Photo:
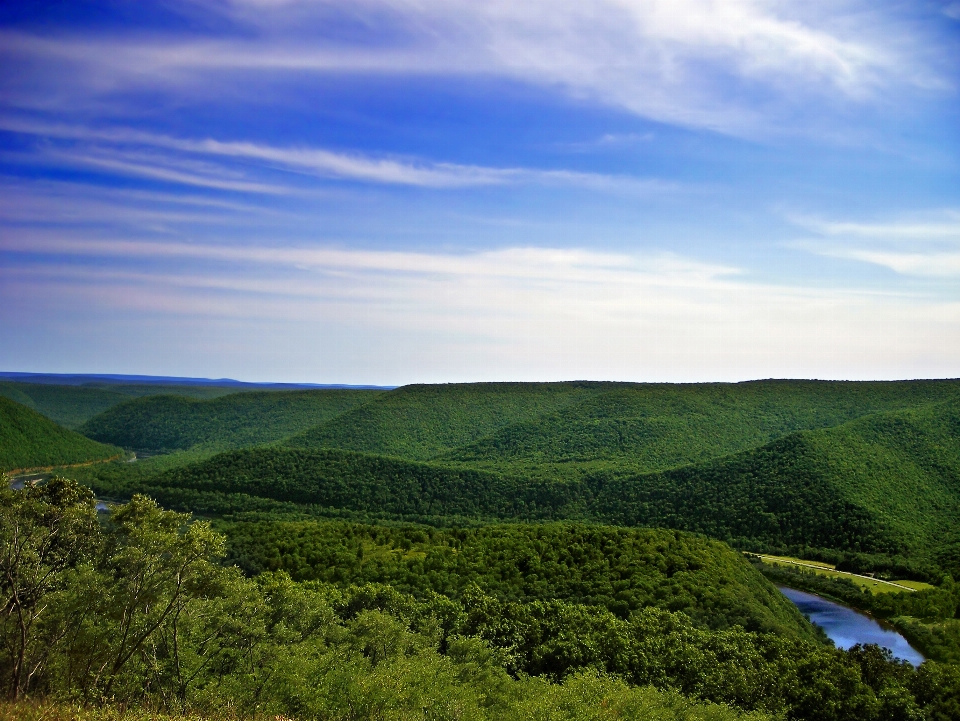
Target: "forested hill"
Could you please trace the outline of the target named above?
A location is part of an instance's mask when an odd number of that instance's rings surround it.
[[[591,382],[563,383],[490,383],[405,386],[384,394],[374,401],[289,439],[286,445],[303,448],[337,448],[418,460],[425,460],[484,437],[510,424],[531,420],[623,384]]]
[[[86,421],[98,414],[131,399],[160,394],[184,396],[194,398],[211,398],[237,392],[235,388],[197,385],[185,386],[161,385],[145,383],[122,383],[100,384],[94,382],[81,384],[30,383],[19,380],[0,380],[0,395],[11,399],[41,413],[62,426],[75,430]]]
[[[960,540],[960,401],[949,401],[916,408],[872,414],[834,428],[797,432],[757,448],[715,460],[660,472],[632,475],[596,472],[575,481],[560,482],[546,478],[382,457],[346,451],[270,448],[234,451],[147,478],[111,480],[106,468],[90,481],[99,492],[125,496],[139,489],[178,507],[214,514],[290,509],[290,503],[309,514],[329,515],[344,512],[366,516],[437,523],[507,519],[582,519],[628,526],[656,526],[695,531],[751,549],[806,548],[901,555],[934,562]]]
[[[175,395],[157,395],[131,400],[116,406],[87,421],[79,430],[95,440],[138,450],[181,450],[204,444],[222,449],[242,447],[276,441],[311,427],[374,399],[381,392],[373,390],[319,389],[298,391],[249,391],[229,394],[218,398],[202,400]]]
[[[451,451],[442,458],[467,465],[526,475],[573,478],[598,470],[626,473],[640,473],[686,466],[763,445],[795,431],[835,426],[876,411],[901,409],[958,396],[960,385],[953,383],[848,383],[789,381],[767,381],[738,384],[666,385],[635,386],[614,389],[532,421],[511,425],[473,444]]]
[[[0,396],[0,469],[5,471],[59,465],[66,465],[121,456],[121,449],[96,442],[60,426],[34,410]]]
[[[626,479],[599,480],[593,483],[594,513],[614,523],[668,526],[703,532],[718,538],[784,546],[806,546],[935,557],[960,543],[960,402],[955,400],[905,410],[872,414],[837,427],[794,434],[766,446],[712,463]]]
[[[637,384],[613,383],[499,384],[461,384],[403,387],[288,440],[287,446],[309,448],[339,448],[419,460],[438,459],[515,474],[575,478],[596,470],[632,473],[666,469],[703,461],[761,445],[794,431],[834,426],[876,411],[901,409],[960,396],[960,381],[875,382],[760,381],[736,384]]]
[[[814,639],[813,631],[795,607],[738,554],[723,544],[683,532],[646,529],[628,529],[565,523],[539,524],[502,524],[470,529],[439,530],[420,527],[385,527],[342,522],[314,523],[224,523],[230,544],[230,557],[250,573],[283,569],[297,579],[342,583],[388,583],[396,589],[426,599],[436,592],[458,601],[478,590],[504,603],[561,600],[606,608],[622,618],[650,606],[686,613],[698,626],[719,630],[739,625],[750,631],[776,632],[796,638]]]

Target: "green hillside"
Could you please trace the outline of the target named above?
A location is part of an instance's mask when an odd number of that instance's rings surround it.
[[[390,528],[338,522],[244,523],[225,525],[232,558],[252,572],[284,569],[296,579],[352,584],[387,583],[402,592],[425,598],[436,592],[458,600],[478,589],[502,602],[525,602],[554,599],[603,607],[626,619],[634,611],[651,606],[684,613],[704,628],[724,629],[739,625],[750,631],[773,631],[813,641],[814,633],[794,606],[739,554],[718,542],[676,531],[628,529],[574,524],[500,524],[473,529],[439,530],[416,527]]]
[[[96,442],[60,426],[34,410],[0,396],[0,469],[5,471],[59,465],[66,465],[115,457],[122,453],[121,449]]]
[[[80,386],[66,386],[0,381],[0,395],[20,403],[41,413],[64,427],[75,429],[86,420],[111,407],[128,400],[130,396],[118,391],[101,388],[91,388]]]
[[[643,473],[693,464],[762,445],[795,431],[834,426],[876,411],[898,409],[958,396],[960,385],[954,382],[858,383],[802,381],[765,381],[736,384],[657,384],[626,386],[610,390],[531,421],[514,424],[474,443],[442,455],[442,460],[517,474],[572,479],[590,472]]]
[[[204,386],[174,386],[142,384],[103,384],[61,385],[7,381],[0,381],[0,395],[32,408],[65,427],[75,430],[90,418],[132,398],[161,394],[200,398],[211,398],[236,392],[236,389]]]
[[[718,538],[763,545],[808,546],[872,552],[929,555],[960,541],[960,404],[956,400],[917,408],[869,415],[838,427],[794,434],[766,446],[713,463],[623,479],[598,479],[591,481],[592,512],[614,523],[656,525],[696,530]]]
[[[153,451],[187,449],[201,444],[223,449],[255,445],[278,440],[316,425],[375,398],[380,391],[326,389],[322,390],[239,392],[212,399],[202,400],[175,395],[155,395],[127,401],[87,421],[79,430],[90,438],[128,448]]]
[[[695,531],[751,549],[806,548],[907,556],[930,561],[960,542],[960,401],[949,401],[918,408],[872,414],[833,428],[793,433],[764,446],[706,462],[654,473],[630,475],[605,472],[586,474],[581,480],[559,482],[535,475],[528,476],[432,462],[425,463],[332,449],[322,450],[269,448],[235,451],[153,475],[126,465],[90,469],[85,476],[101,493],[123,496],[142,489],[166,502],[212,514],[271,510],[286,511],[299,504],[307,514],[334,515],[343,511],[364,516],[440,523],[504,519],[582,519],[627,526],[664,527]]]
[[[866,382],[759,381],[737,384],[524,383],[425,385],[406,386],[383,395],[377,400],[286,440],[286,445],[305,448],[338,448],[418,460],[434,459],[469,467],[483,467],[513,474],[572,479],[600,470],[633,473],[673,468],[756,447],[794,431],[834,426],[873,412],[900,409],[960,396],[959,381]]]
[[[425,460],[485,437],[508,425],[533,419],[622,384],[586,382],[566,383],[490,383],[405,386],[384,394],[372,402],[289,439],[286,445],[304,448],[338,448],[420,460]]]

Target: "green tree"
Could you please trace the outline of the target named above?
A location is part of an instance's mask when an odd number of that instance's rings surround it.
[[[88,601],[97,611],[93,623],[88,626],[79,655],[86,656],[84,689],[87,694],[95,692],[109,698],[121,673],[134,657],[149,667],[148,641],[165,632],[169,637],[168,653],[178,653],[181,622],[191,604],[198,599],[216,596],[220,590],[223,571],[217,562],[225,553],[225,540],[204,522],[189,523],[190,515],[163,510],[153,500],[136,494],[129,503],[113,510],[107,528],[107,539],[100,565],[100,584],[88,586]]]
[[[66,635],[68,629],[61,624],[47,623],[58,596],[68,587],[71,575],[100,543],[100,529],[92,491],[64,478],[55,478],[40,486],[32,485],[18,491],[10,489],[7,478],[3,475],[0,499],[0,628],[3,655],[1,672],[9,696],[15,700],[24,694],[42,671],[51,651]]]

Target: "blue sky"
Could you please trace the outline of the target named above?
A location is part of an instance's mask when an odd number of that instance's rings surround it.
[[[627,0],[526,2],[443,0],[124,2],[9,2],[0,8],[0,369],[25,371],[164,374],[280,381],[395,384],[445,381],[599,379],[647,381],[739,380],[764,377],[895,378],[960,377],[960,2]]]

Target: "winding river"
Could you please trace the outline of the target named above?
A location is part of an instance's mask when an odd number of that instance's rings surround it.
[[[926,659],[914,649],[900,633],[883,626],[871,617],[846,606],[828,600],[813,594],[784,587],[777,587],[813,623],[822,628],[828,637],[841,649],[847,649],[857,644],[876,644],[891,651],[895,658],[907,661],[916,667]]]

